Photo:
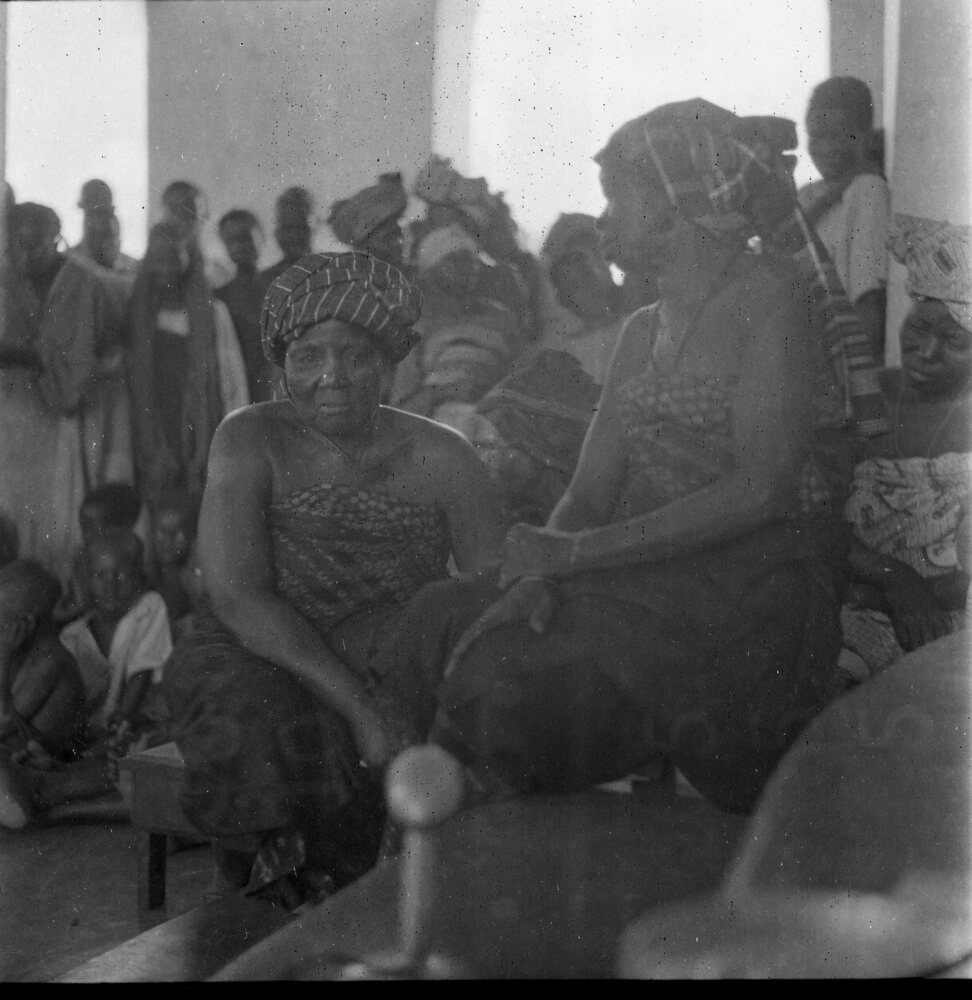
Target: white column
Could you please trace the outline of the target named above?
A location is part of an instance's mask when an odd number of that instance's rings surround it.
[[[893,211],[963,224],[972,224],[972,35],[972,4],[965,0],[904,0],[890,12],[897,20],[898,50],[894,66],[897,75],[891,90],[895,95],[893,154],[890,181]],[[894,261],[890,262],[887,337],[889,364],[899,364],[898,333],[909,304],[904,288],[905,269]]]

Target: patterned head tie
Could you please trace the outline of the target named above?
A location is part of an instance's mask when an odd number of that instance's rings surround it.
[[[604,168],[626,167],[660,182],[674,208],[713,233],[745,239],[768,234],[794,210],[795,190],[792,177],[793,157],[782,155],[797,145],[796,125],[789,120],[770,116],[742,118],[703,99],[692,100],[664,105],[623,125],[593,159]]]
[[[407,195],[399,173],[388,173],[380,176],[376,184],[364,189],[351,197],[334,203],[327,221],[337,238],[349,246],[358,246],[384,222],[402,217],[407,205]]]
[[[279,367],[283,367],[287,346],[312,326],[330,318],[357,326],[372,335],[394,363],[400,361],[421,339],[413,327],[421,315],[422,295],[397,268],[363,252],[308,254],[280,274],[269,287],[264,299],[261,316],[262,345],[267,358]]]
[[[907,267],[906,288],[912,296],[939,299],[944,303],[955,320],[967,331],[972,332],[972,227],[896,213],[889,240],[889,246],[896,259]]]

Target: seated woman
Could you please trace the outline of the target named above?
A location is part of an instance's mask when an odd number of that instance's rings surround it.
[[[906,216],[897,217],[891,245],[896,257],[908,267],[907,287],[915,301],[900,330],[902,368],[884,373],[893,417],[890,433],[874,439],[856,469],[846,513],[855,534],[850,560],[853,577],[842,615],[845,649],[840,662],[859,680],[878,673],[903,654],[966,624],[965,610],[972,562],[968,517],[972,493],[972,233],[972,229]]]
[[[176,740],[187,765],[184,811],[201,832],[223,839],[225,870],[255,890],[273,884],[290,906],[322,871],[325,886],[348,882],[373,864],[383,829],[381,766],[402,746],[425,737],[434,709],[438,673],[383,674],[376,660],[410,597],[427,582],[445,577],[450,553],[460,570],[472,570],[497,555],[503,532],[485,470],[461,436],[424,418],[379,404],[394,366],[414,345],[421,298],[397,269],[364,253],[307,255],[274,280],[265,298],[262,321],[265,352],[282,369],[286,398],[247,407],[225,418],[214,436],[199,524],[198,553],[212,613],[200,613],[190,634],[178,644],[163,676]]]
[[[792,124],[773,119],[743,119],[699,99],[660,108],[622,127],[597,157],[608,205],[599,223],[606,254],[624,269],[658,265],[662,299],[631,317],[623,333],[573,479],[545,527],[515,526],[505,544],[500,599],[491,581],[432,586],[412,611],[438,617],[446,639],[433,643],[429,620],[402,623],[402,655],[417,657],[455,641],[431,738],[460,758],[485,794],[579,788],[625,776],[660,751],[705,795],[724,809],[748,809],[770,771],[804,724],[843,688],[835,664],[841,642],[835,571],[846,553],[835,465],[825,463],[818,428],[849,437],[823,405],[836,377],[808,318],[808,295],[792,261],[747,253],[747,241],[791,212],[795,195],[780,152],[796,143]]]

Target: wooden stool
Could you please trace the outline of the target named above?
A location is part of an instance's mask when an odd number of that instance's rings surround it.
[[[175,743],[168,743],[118,760],[123,795],[130,804],[132,823],[138,833],[138,905],[140,909],[153,909],[164,905],[168,836],[178,836],[200,839],[200,835],[183,813],[178,801],[184,767],[181,755]]]

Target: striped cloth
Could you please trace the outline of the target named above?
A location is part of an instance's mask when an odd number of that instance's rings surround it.
[[[271,362],[282,368],[288,344],[301,337],[309,327],[329,319],[339,320],[360,327],[375,337],[394,362],[400,361],[422,339],[413,327],[421,315],[422,295],[397,268],[365,252],[308,254],[281,273],[270,286],[265,296],[261,316],[261,330],[264,353]]]

